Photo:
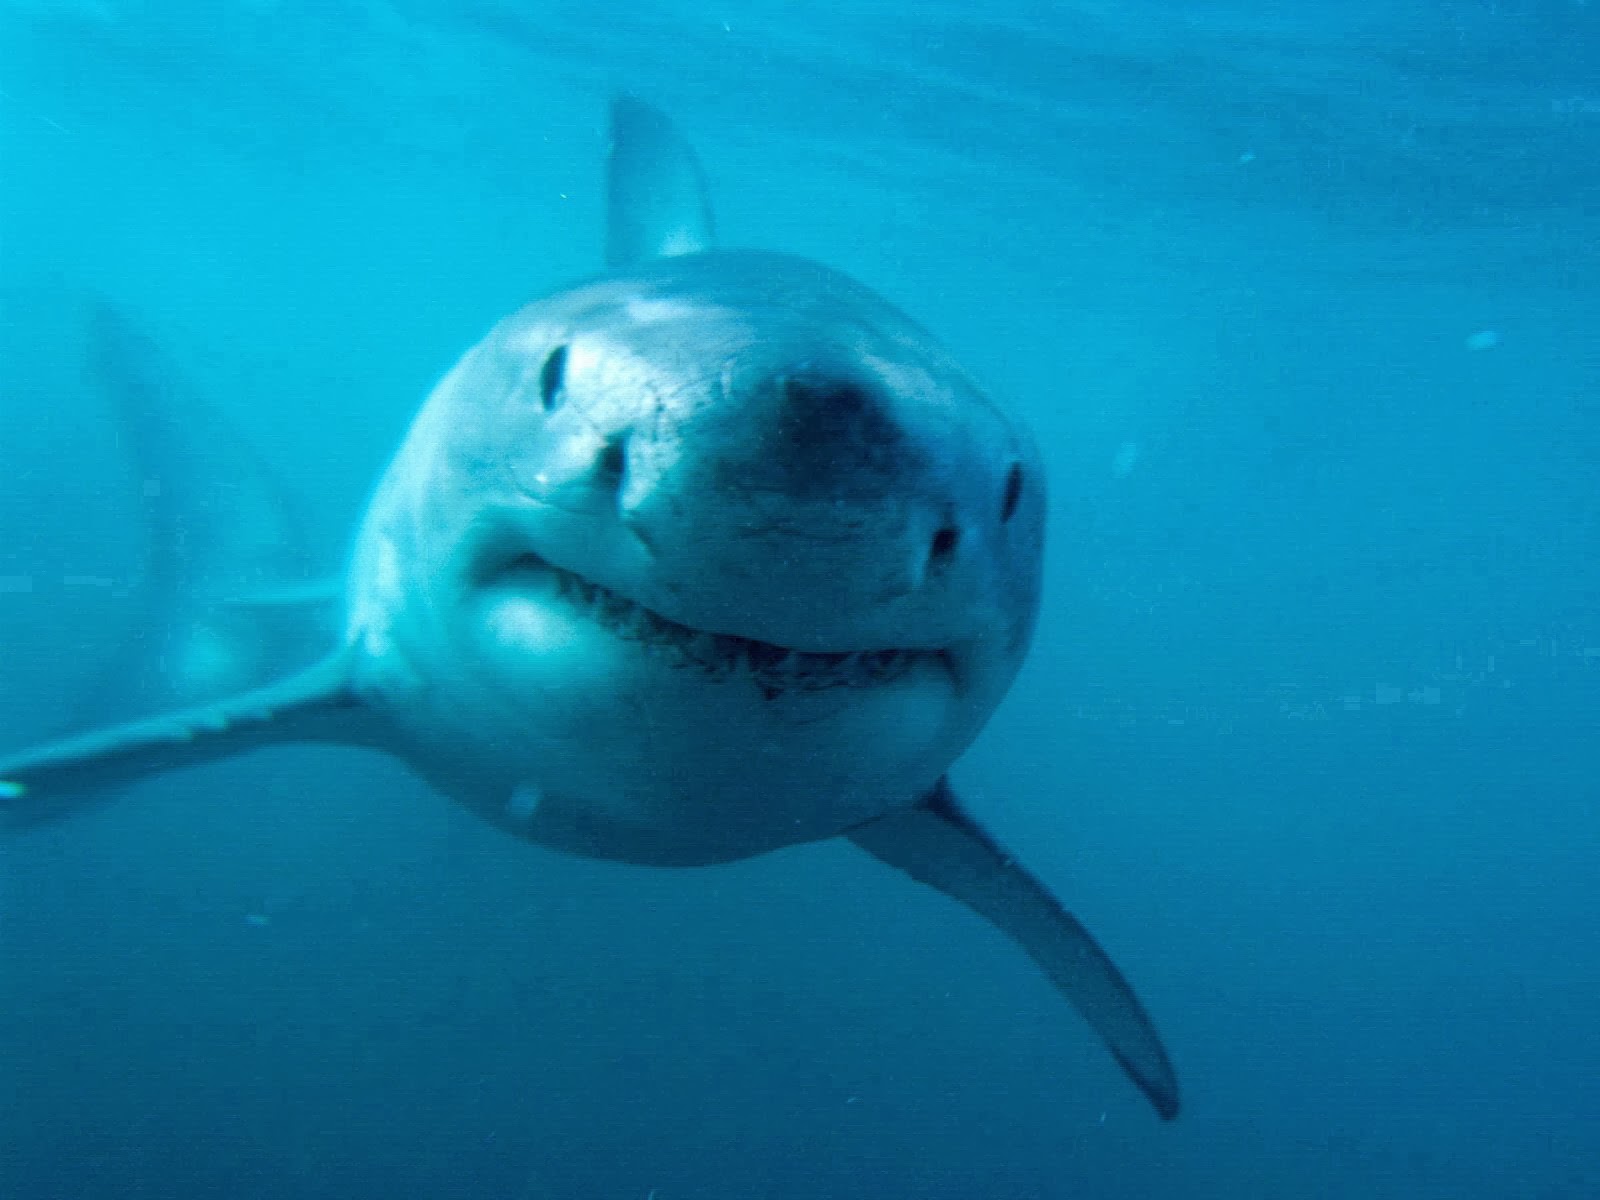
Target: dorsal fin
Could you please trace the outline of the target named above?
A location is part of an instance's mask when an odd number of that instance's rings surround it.
[[[607,232],[606,261],[608,268],[619,269],[656,258],[690,254],[712,249],[715,241],[714,221],[704,172],[692,148],[662,111],[635,96],[619,93],[611,102],[610,147],[607,170]]]

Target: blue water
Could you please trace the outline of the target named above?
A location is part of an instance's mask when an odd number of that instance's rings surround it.
[[[779,3],[713,8],[412,0],[15,3],[0,12],[0,729],[7,747],[52,732],[114,643],[141,557],[129,472],[84,380],[74,295],[114,297],[297,485],[333,562],[371,482],[430,384],[496,317],[596,264],[606,95],[628,85],[672,111],[706,159],[727,241],[806,253],[852,272],[912,311],[1039,430],[1054,480],[1046,607],[1029,667],[955,780],[982,814],[1096,931],[1147,998],[1185,1079],[1186,1115],[1162,1127],[1031,967],[978,921],[833,844],[712,871],[652,872],[561,859],[481,828],[394,767],[334,751],[287,751],[150,783],[120,805],[0,845],[0,1197],[67,1198],[1380,1197],[1600,1197],[1600,751],[1600,349],[1600,6],[1577,0],[1350,5],[858,4],[847,17]]]

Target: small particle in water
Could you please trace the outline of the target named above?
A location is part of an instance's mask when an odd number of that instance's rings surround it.
[[[1240,154],[1237,161],[1241,165],[1247,165],[1255,161],[1257,156],[1255,152],[1247,150]]]
[[[258,911],[247,913],[245,917],[245,922],[249,925],[256,928],[262,928],[267,927],[270,923],[270,917],[267,913]]]
[[[1496,330],[1485,329],[1474,332],[1465,339],[1466,348],[1472,351],[1484,351],[1495,348],[1500,343],[1500,335]]]

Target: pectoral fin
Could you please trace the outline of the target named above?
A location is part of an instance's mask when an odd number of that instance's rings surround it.
[[[1020,945],[1066,998],[1083,1014],[1133,1081],[1141,1088],[1163,1119],[1171,1120],[1179,1113],[1179,1084],[1160,1038],[1129,984],[1085,929],[1032,875],[1018,865],[961,809],[947,782],[942,780],[920,807],[878,818],[849,832],[850,839],[875,857],[972,908]]]
[[[154,775],[283,743],[312,741],[378,744],[378,720],[353,690],[347,658],[342,653],[282,682],[210,704],[85,734],[0,759],[0,824],[24,827],[79,811],[114,789]]]

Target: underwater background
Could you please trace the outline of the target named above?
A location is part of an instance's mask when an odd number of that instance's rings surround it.
[[[0,24],[0,746],[53,735],[122,642],[143,558],[140,486],[84,373],[84,297],[103,297],[133,319],[291,485],[330,573],[375,476],[435,379],[501,315],[599,264],[607,96],[628,87],[670,111],[707,165],[724,242],[804,253],[850,272],[910,311],[1037,430],[1052,474],[1047,588],[1036,647],[1015,689],[953,778],[968,800],[1096,933],[1145,997],[1181,1071],[1186,1112],[1165,1127],[1025,958],[974,916],[835,843],[722,868],[667,873],[559,858],[482,827],[388,762],[330,749],[285,750],[149,782],[118,805],[0,841],[0,1197],[975,1198],[1600,1197],[1600,335],[1600,6],[1578,0],[1280,5],[1163,3],[602,5],[475,0],[10,0]]]

